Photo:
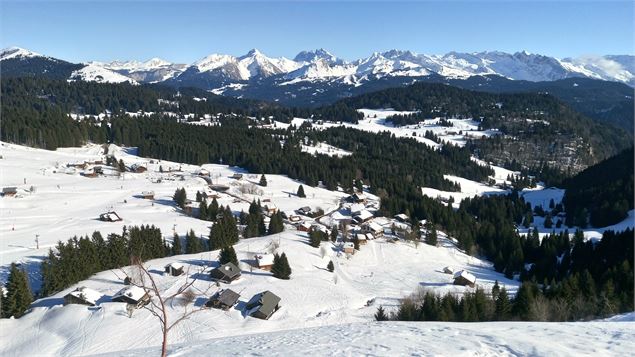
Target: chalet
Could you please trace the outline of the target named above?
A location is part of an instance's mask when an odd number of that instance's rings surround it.
[[[365,235],[367,239],[367,240],[371,240],[375,238],[373,234],[369,233],[366,233]]]
[[[323,233],[328,234],[330,233],[327,227],[321,224],[317,223],[313,223],[310,229],[314,231],[319,231]]]
[[[147,168],[144,166],[140,164],[133,164],[130,169],[132,171],[130,172],[138,173],[142,173],[147,171]]]
[[[263,208],[264,213],[271,215],[276,213],[278,210],[274,203],[270,202],[268,202]]]
[[[308,215],[310,214],[312,210],[311,207],[307,206],[303,206],[305,207],[302,207],[295,211],[299,214],[304,215]]]
[[[365,222],[374,217],[374,215],[368,211],[367,210],[363,210],[357,214],[353,216],[353,221],[354,219],[357,223],[361,223]]]
[[[406,214],[401,213],[394,216],[395,219],[400,222],[404,222],[402,223],[408,222],[409,218]]]
[[[154,191],[143,191],[141,194],[141,198],[146,199],[154,200]]]
[[[342,244],[342,249],[345,254],[354,254],[354,243],[352,242],[346,242]]]
[[[113,222],[122,221],[122,219],[116,212],[112,211],[111,211],[109,212],[108,212],[100,214],[99,219],[100,221],[109,222]]]
[[[234,173],[230,178],[237,180],[241,180],[243,178],[243,174],[241,173]]]
[[[301,217],[297,215],[289,215],[288,218],[289,221],[292,222],[297,222],[301,221]]]
[[[356,234],[356,238],[361,246],[367,244],[367,236],[364,234],[358,233],[360,234]]]
[[[210,272],[211,280],[226,283],[228,284],[237,279],[241,277],[241,271],[237,266],[230,262],[220,266],[220,267],[214,269]]]
[[[270,318],[280,307],[279,303],[281,299],[270,291],[266,291],[261,293],[254,295],[246,305],[247,314],[253,317],[266,320]]]
[[[447,274],[454,275],[455,272],[454,268],[450,267],[451,266],[447,266],[443,268],[443,272]]]
[[[210,172],[209,171],[205,169],[201,169],[198,173],[199,176],[203,176],[208,177],[210,176]]]
[[[79,304],[91,306],[96,306],[98,300],[104,296],[102,294],[96,291],[82,286],[78,288],[64,296],[64,305],[73,304]]]
[[[472,287],[475,287],[476,280],[475,276],[465,270],[457,271],[454,275],[454,280],[453,284],[456,285],[460,285]]]
[[[208,186],[211,188],[209,189],[211,189],[218,192],[224,192],[228,190],[229,190],[230,187],[226,185],[216,184],[212,184]]]
[[[350,210],[350,214],[353,216],[358,214],[364,210],[365,210],[365,205],[358,203],[353,203],[355,204],[351,204],[349,210]]]
[[[297,226],[297,230],[300,231],[305,232],[309,232],[311,229],[311,224],[305,221],[304,221]]]
[[[11,196],[15,196],[17,193],[17,187],[4,187],[2,191],[2,195],[5,197]]]
[[[378,238],[382,236],[383,234],[383,227],[377,223],[373,222],[367,222],[362,225],[362,230],[364,233],[368,233],[372,235],[374,238]]]
[[[259,269],[265,270],[269,271],[272,268],[274,260],[274,255],[270,253],[265,253],[261,254],[255,255],[256,264]]]
[[[94,170],[86,170],[88,171],[81,172],[80,175],[84,177],[90,178],[94,178],[98,177],[98,173]]]
[[[138,308],[140,308],[150,303],[150,295],[143,288],[136,286],[131,285],[122,289],[111,298],[111,302],[121,302],[129,304],[134,305]]]
[[[349,197],[349,199],[351,202],[360,203],[365,203],[367,200],[367,198],[365,194],[361,193],[355,193]]]
[[[164,266],[165,273],[174,276],[179,276],[183,274],[184,272],[184,268],[182,264],[178,263],[170,263]]]
[[[206,303],[206,307],[215,308],[224,310],[228,310],[236,304],[240,296],[241,295],[230,289],[224,289],[215,293]]]

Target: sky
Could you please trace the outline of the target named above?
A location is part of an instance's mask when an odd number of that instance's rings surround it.
[[[255,0],[247,2],[230,1],[108,1],[14,1],[0,0],[0,47],[18,46],[72,62],[126,60],[146,60],[155,56],[177,63],[191,63],[211,53],[241,55],[256,47],[268,56],[293,58],[300,50],[323,48],[340,57],[349,60],[370,56],[371,52],[398,49],[430,54],[443,54],[451,51],[466,52],[499,50],[507,52],[526,51],[564,58],[585,55],[634,54],[634,1],[450,1],[371,2],[299,1],[272,2]]]

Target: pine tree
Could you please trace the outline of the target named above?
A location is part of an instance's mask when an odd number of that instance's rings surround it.
[[[495,301],[495,318],[498,320],[507,320],[511,311],[511,304],[508,295],[504,286],[500,290],[500,291]]]
[[[271,271],[276,278],[286,280],[290,279],[290,274],[291,276],[292,271],[290,267],[285,253],[282,253],[282,255],[274,254],[274,262]]]
[[[268,234],[270,235],[282,232],[284,229],[284,225],[282,215],[282,213],[278,211],[278,212],[274,213],[271,217],[269,225]]]
[[[320,236],[320,231],[312,229],[309,232],[309,244],[313,247],[317,248],[320,246],[322,239],[321,234]]]
[[[551,214],[547,214],[544,223],[544,227],[548,229],[552,228],[553,224],[551,216]]]
[[[334,225],[331,230],[330,234],[330,238],[333,243],[337,242],[338,232],[337,226]]]
[[[306,197],[303,186],[301,184],[298,188],[297,192],[297,196],[301,198],[305,198]]]
[[[333,272],[334,270],[334,265],[332,261],[329,261],[328,265],[327,263],[327,269],[329,272]]]
[[[228,246],[226,247],[221,249],[218,259],[219,259],[219,263],[222,265],[230,262],[237,266],[238,266],[238,261],[236,253],[233,247],[234,246]]]
[[[6,285],[6,296],[2,296],[2,317],[9,317],[13,316],[17,318],[21,317],[29,307],[33,299],[26,273],[18,268],[16,264],[12,262]]]
[[[172,251],[172,255],[178,255],[182,254],[181,240],[177,233],[175,231],[173,238]]]
[[[186,249],[186,254],[192,254],[202,252],[201,242],[199,238],[198,238],[193,230],[190,230],[186,237],[186,244],[185,251]]]
[[[388,317],[384,310],[383,306],[380,305],[376,312],[374,316],[377,322],[378,321],[387,321],[388,319]]]
[[[435,225],[430,222],[429,221],[426,225],[426,229],[425,242],[430,245],[435,246],[438,244],[438,239],[437,232],[435,226]]]
[[[125,172],[126,170],[125,164],[124,163],[122,159],[120,159],[118,163],[118,170],[121,172]]]
[[[185,207],[185,203],[187,199],[187,194],[184,188],[177,188],[173,196],[173,199],[176,203],[178,207],[183,208]]]
[[[265,187],[267,186],[267,180],[264,174],[262,174],[259,182],[259,185]]]

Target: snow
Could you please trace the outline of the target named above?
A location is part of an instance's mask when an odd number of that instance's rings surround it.
[[[320,142],[313,146],[307,145],[301,145],[301,151],[309,153],[313,155],[322,154],[330,156],[339,157],[350,156],[352,152],[344,150],[328,144]]]
[[[104,83],[119,83],[128,82],[132,84],[138,84],[136,81],[130,78],[113,71],[107,69],[93,64],[89,64],[84,67],[80,69],[73,72],[72,73],[69,79],[72,80],[77,80],[97,82]]]
[[[255,257],[257,261],[258,266],[264,266],[273,265],[274,261],[274,254],[265,253],[263,254],[257,254]]]
[[[17,47],[11,47],[0,50],[0,61],[5,60],[17,58],[24,58],[41,57],[45,57],[37,53],[23,48]]]
[[[245,355],[310,356],[489,356],[629,356],[635,348],[633,337],[633,322],[603,322],[546,323],[502,322],[476,323],[410,322],[374,322],[347,324],[249,335],[185,343],[170,347],[170,356],[206,355],[213,351],[214,355],[223,356]],[[160,347],[117,352],[111,355],[134,357],[160,354]]]
[[[71,292],[69,294],[75,297],[86,301],[95,305],[103,296],[102,294],[92,289],[82,286]]]
[[[135,301],[139,301],[146,295],[146,291],[142,288],[138,286],[129,286],[122,289],[111,297],[114,299],[125,296]]]

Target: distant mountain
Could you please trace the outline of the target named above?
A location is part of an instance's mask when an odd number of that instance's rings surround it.
[[[68,79],[73,71],[80,69],[83,65],[72,63],[46,56],[18,47],[11,47],[0,51],[0,73],[2,78],[21,77],[35,77],[39,76],[52,79]]]
[[[159,58],[153,58],[145,62],[133,61],[114,61],[109,63],[95,62],[90,62],[90,64],[104,68],[113,71],[130,78],[137,82],[150,83],[162,82],[172,78],[182,73],[188,66],[184,64],[174,64]]]

